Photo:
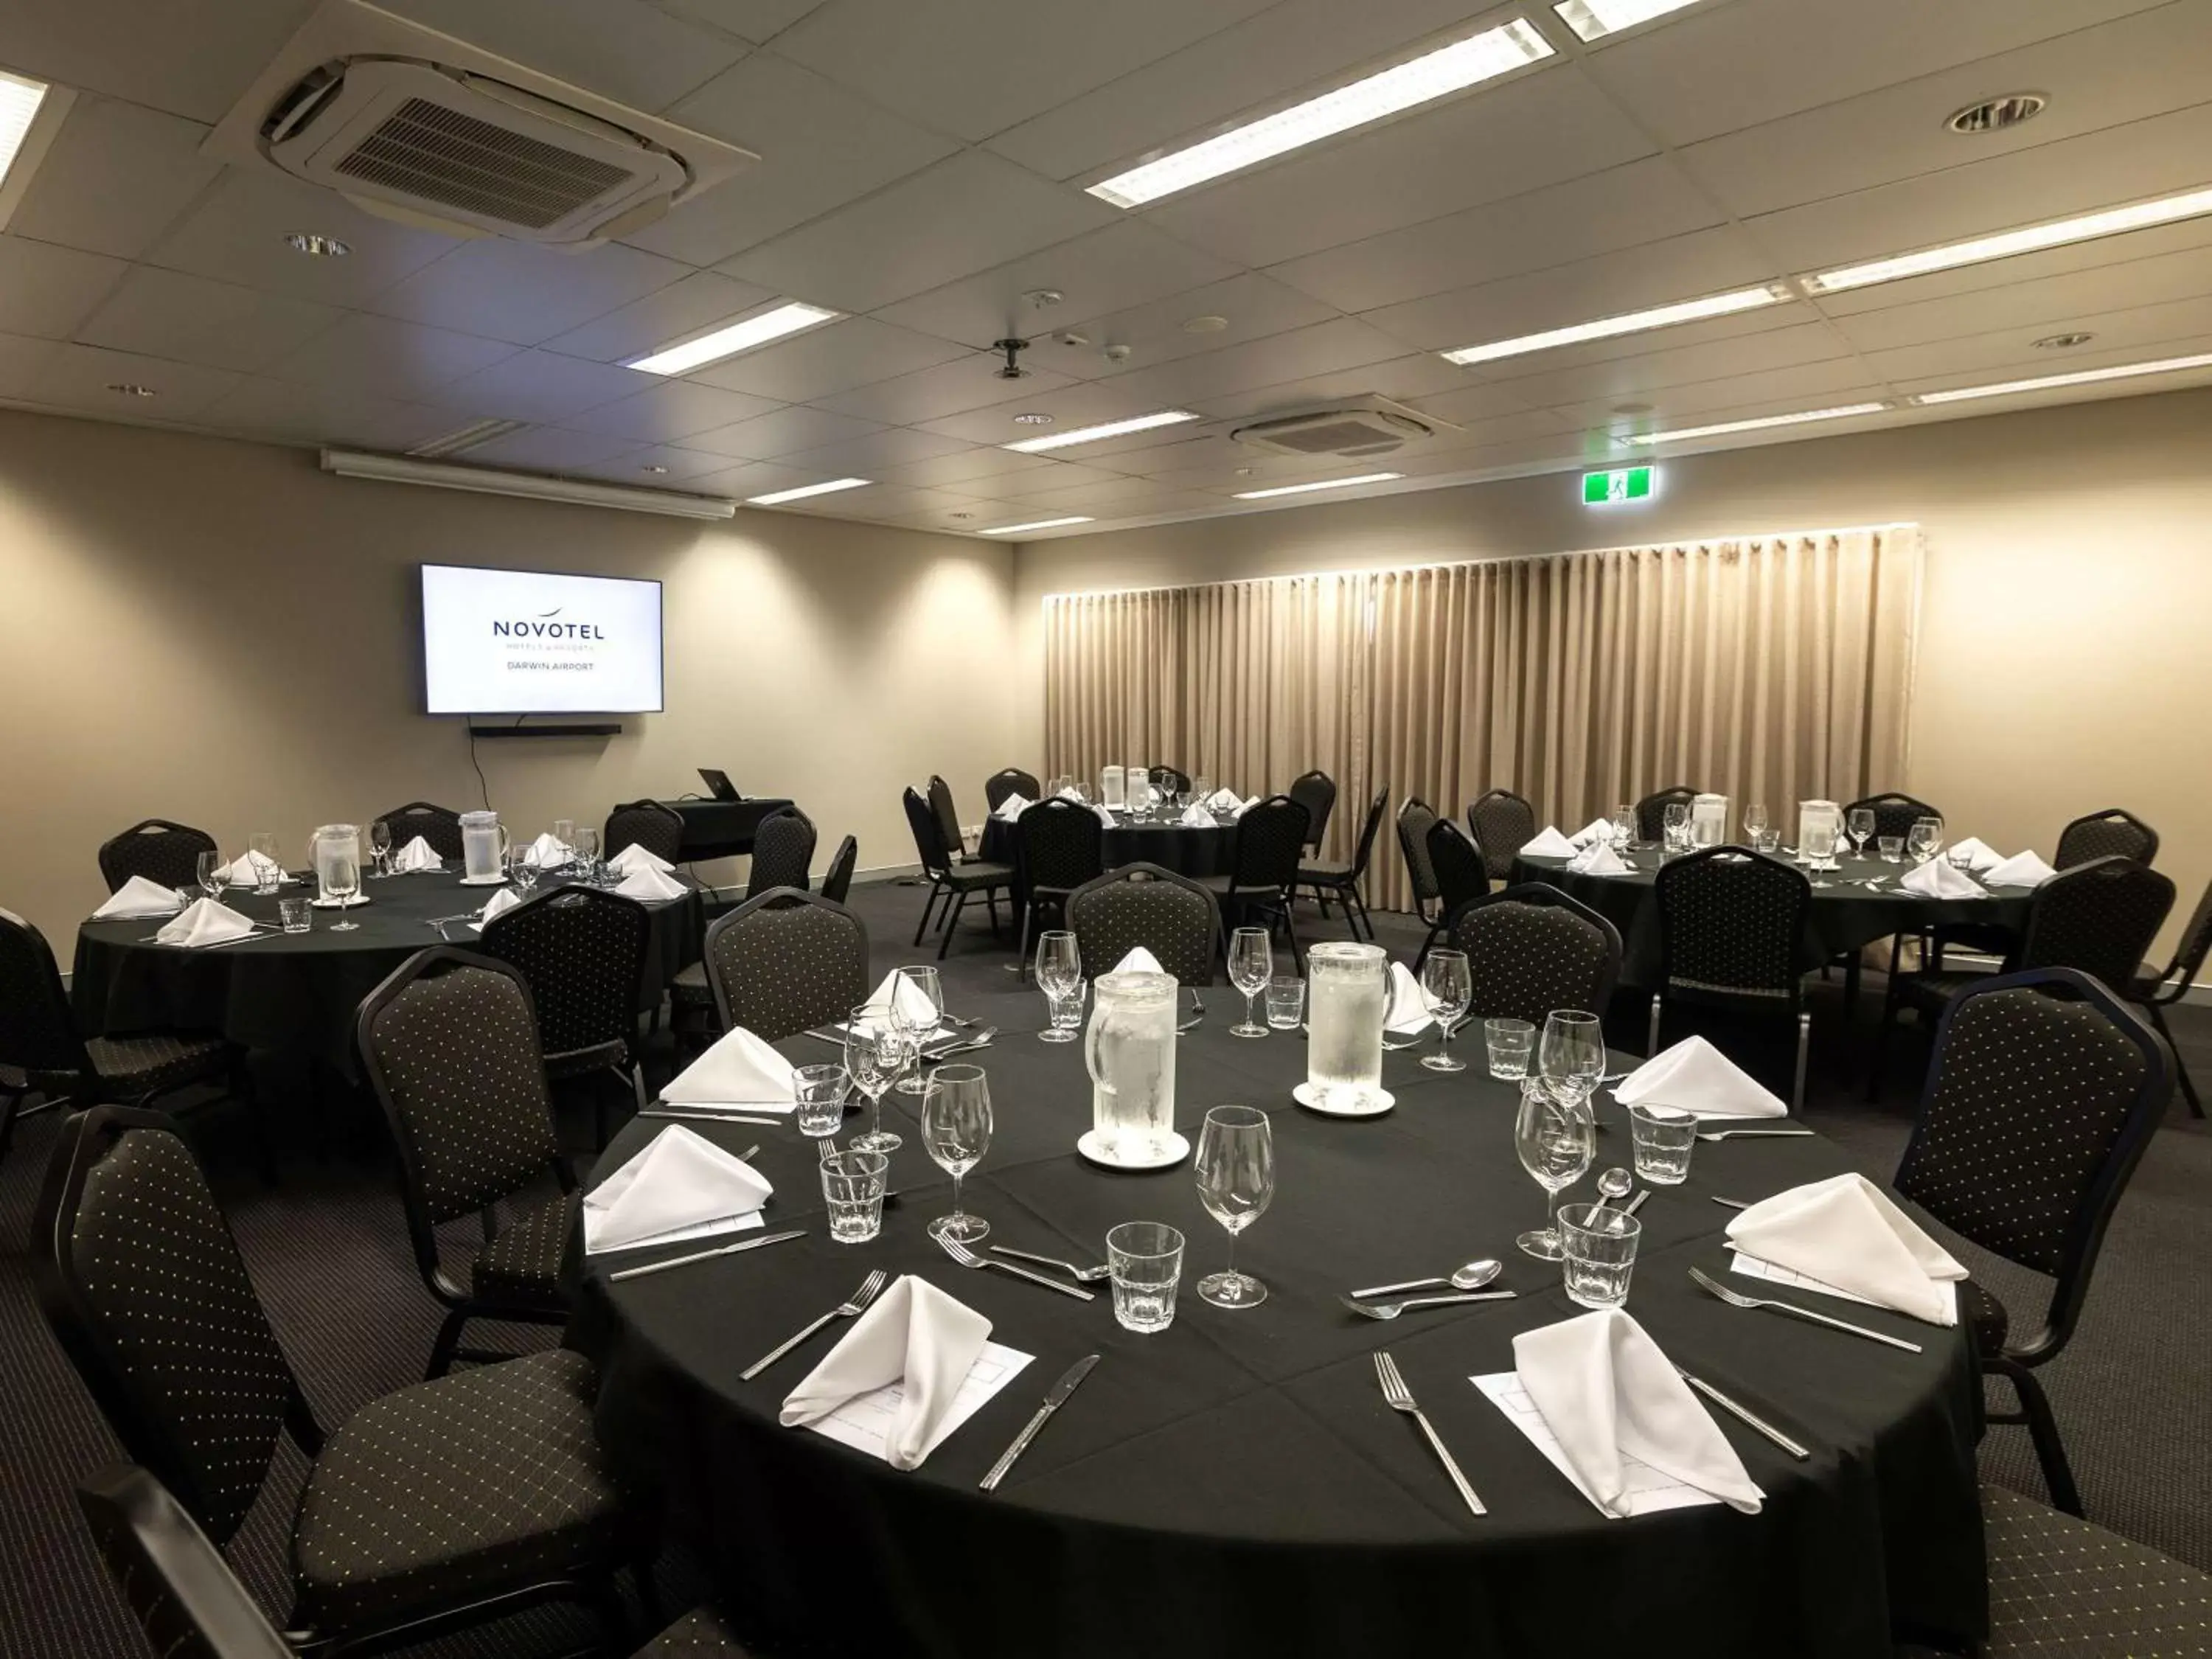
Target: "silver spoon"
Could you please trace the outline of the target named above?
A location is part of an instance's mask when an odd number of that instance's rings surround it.
[[[1412,1290],[1449,1287],[1461,1291],[1475,1291],[1494,1281],[1502,1271],[1502,1263],[1495,1259],[1477,1259],[1455,1270],[1449,1277],[1431,1277],[1352,1291],[1352,1297],[1368,1298]]]
[[[1508,1290],[1407,1298],[1395,1302],[1376,1303],[1360,1303],[1347,1296],[1340,1297],[1340,1301],[1350,1310],[1369,1318],[1383,1321],[1395,1319],[1406,1310],[1426,1307],[1462,1304],[1514,1298],[1517,1293]]]
[[[1600,1176],[1596,1186],[1601,1197],[1599,1207],[1607,1207],[1632,1191],[1633,1180],[1627,1170],[1617,1166],[1606,1170]]]

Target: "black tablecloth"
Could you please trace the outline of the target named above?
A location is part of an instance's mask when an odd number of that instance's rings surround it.
[[[679,814],[684,824],[678,857],[680,861],[690,862],[750,854],[759,824],[765,817],[794,805],[790,799],[776,798],[751,798],[736,801],[713,799],[679,799],[658,803]]]
[[[1233,827],[1192,828],[1172,823],[1137,823],[1123,818],[1102,833],[1102,858],[1104,867],[1112,868],[1135,862],[1147,862],[1197,878],[1230,872],[1237,834]],[[978,854],[986,860],[1017,864],[1017,824],[994,817],[985,826]]]
[[[459,875],[442,872],[371,878],[363,888],[370,902],[349,909],[356,931],[332,932],[338,912],[318,909],[309,933],[272,937],[198,950],[184,950],[148,943],[160,920],[89,921],[80,927],[70,988],[79,1027],[89,1035],[162,1028],[216,1032],[250,1048],[302,1055],[325,1061],[349,1078],[355,1073],[352,1042],[355,1013],[362,999],[413,952],[441,941],[428,919],[475,911],[490,890],[460,885]],[[682,899],[647,905],[653,927],[641,987],[641,1009],[656,1006],[668,979],[701,956],[704,928],[703,904],[696,887]],[[255,921],[275,922],[278,898],[232,890],[224,902]],[[463,923],[446,927],[450,942],[468,948],[478,937]],[[286,886],[281,896],[313,896],[313,881]]]
[[[1756,1517],[1707,1506],[1623,1521],[1602,1519],[1467,1380],[1511,1368],[1514,1333],[1573,1316],[1553,1268],[1511,1248],[1543,1206],[1512,1152],[1510,1086],[1426,1073],[1408,1053],[1384,1057],[1396,1110],[1376,1121],[1325,1120],[1289,1103],[1305,1060],[1299,1038],[1231,1039],[1229,998],[1180,1046],[1177,1126],[1195,1139],[1205,1106],[1237,1099],[1273,1111],[1279,1195],[1239,1244],[1238,1261],[1271,1287],[1263,1306],[1231,1314],[1199,1302],[1191,1286],[1223,1261],[1226,1237],[1199,1206],[1189,1165],[1140,1176],[1096,1170],[1070,1151],[1090,1112],[1080,1049],[1008,1033],[988,1052],[997,1135],[964,1194],[1000,1243],[1096,1261],[1109,1224],[1138,1217],[1173,1222],[1189,1240],[1176,1325],[1146,1337],[1117,1328],[1106,1285],[1091,1305],[947,1261],[921,1233],[950,1197],[904,1109],[884,1237],[859,1248],[831,1244],[821,1219],[813,1151],[787,1127],[690,1125],[734,1151],[759,1141],[772,1224],[806,1227],[804,1240],[612,1285],[603,1274],[653,1251],[591,1259],[568,1340],[601,1364],[600,1431],[613,1456],[665,1493],[673,1527],[701,1552],[731,1605],[823,1652],[881,1659],[1330,1659],[1433,1652],[1468,1659],[1610,1650],[1709,1659],[1888,1659],[1892,1619],[1974,1635],[1984,1623],[1984,1564],[1973,1452],[1980,1404],[1967,1337],[1870,1309],[1850,1316],[1925,1344],[1915,1356],[1774,1316],[1730,1310],[1691,1286],[1688,1266],[1726,1273],[1715,1192],[1751,1200],[1846,1167],[1824,1139],[1700,1145],[1690,1183],[1651,1196],[1629,1309],[1671,1355],[1815,1449],[1808,1465],[1720,1419],[1768,1500]],[[846,1328],[821,1336],[750,1384],[738,1372],[878,1267],[920,1273],[993,1319],[994,1338],[1036,1358],[917,1471],[903,1474],[813,1433],[777,1425],[777,1406]],[[1490,1254],[1521,1299],[1370,1322],[1337,1306],[1338,1291],[1437,1272]],[[1468,1516],[1414,1427],[1380,1398],[1370,1356],[1385,1345],[1491,1510],[1486,1521]],[[1091,1351],[1104,1358],[992,1497],[975,1486],[1069,1363]],[[1598,1167],[1630,1162],[1626,1121],[1606,1100]],[[613,1172],[663,1123],[628,1126],[597,1166]],[[786,1051],[811,1061],[831,1051],[799,1038]]]
[[[1800,964],[1808,970],[1875,941],[1936,924],[1976,923],[2018,928],[2025,924],[2032,889],[2001,888],[1978,899],[1934,900],[1896,890],[1896,883],[1911,866],[1845,855],[1834,872],[1808,873],[1814,884],[1806,937],[1801,944]],[[1516,856],[1510,873],[1513,883],[1541,882],[1562,890],[1614,922],[1624,940],[1623,983],[1655,986],[1659,981],[1661,951],[1655,884],[1661,854],[1648,847],[1628,855],[1633,869],[1623,876],[1596,876],[1567,872],[1563,860]],[[1877,877],[1886,884],[1879,893],[1857,884]]]

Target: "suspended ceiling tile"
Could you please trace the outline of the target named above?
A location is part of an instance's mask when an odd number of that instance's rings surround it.
[[[534,426],[474,447],[453,459],[461,464],[513,467],[555,472],[600,461],[635,450],[627,441],[544,426]]]
[[[2120,235],[1822,296],[1818,304],[1827,315],[1842,317],[1975,293],[1995,293],[2018,284],[2031,284],[2054,276],[2122,265],[2212,246],[2212,216]]]
[[[40,372],[61,348],[58,342],[0,333],[0,398],[15,398],[27,397]]]
[[[617,243],[574,254],[500,238],[485,238],[457,248],[370,301],[368,308],[383,314],[521,345],[541,343],[678,282],[690,274],[682,264]]]
[[[452,410],[364,395],[350,388],[327,383],[301,384],[249,376],[199,411],[202,423],[255,437],[288,442],[403,452],[444,434],[455,424]]]
[[[645,486],[690,489],[708,475],[727,472],[731,468],[728,458],[688,450],[671,445],[629,451],[605,461],[590,464],[578,470],[621,482]]]
[[[778,297],[772,292],[711,272],[697,270],[544,343],[547,348],[567,355],[604,362],[620,362],[643,356],[759,308]]]
[[[647,113],[661,110],[746,53],[746,46],[720,31],[708,29],[639,0],[382,0],[386,8],[526,66]]]
[[[927,428],[977,442],[1005,444],[1048,437],[1083,428],[1156,412],[1161,406],[1115,384],[1079,382],[1050,390],[1042,389],[1037,378],[1018,383],[1030,390],[1010,401],[927,422]],[[1148,446],[1163,441],[1158,428],[1119,441]],[[1016,422],[1016,414],[1041,414],[1054,417],[1046,423]],[[1097,454],[1102,448],[1097,442],[1076,447]]]
[[[236,373],[78,344],[66,344],[44,361],[27,393],[36,402],[100,416],[181,421],[192,419],[241,379]],[[112,390],[118,385],[143,386],[156,394],[150,398]]]
[[[86,343],[250,373],[257,372],[337,324],[347,314],[334,307],[143,264],[133,268],[76,335]]]
[[[326,303],[356,306],[461,245],[453,237],[401,226],[365,213],[339,196],[269,170],[232,169],[228,170],[145,256],[153,264]],[[290,248],[283,239],[293,233],[324,234],[345,242],[352,251],[343,258],[309,257]]]
[[[0,234],[0,332],[61,339],[70,335],[118,283],[128,267],[120,260],[10,234]]]
[[[878,422],[858,420],[823,410],[793,405],[687,438],[684,447],[749,459],[772,459],[857,437],[880,429]]]
[[[969,353],[933,367],[817,400],[822,407],[865,418],[910,426],[935,422],[980,410],[998,410],[990,424],[994,436],[1017,408],[1029,408],[1051,392],[1077,384],[1066,375],[1035,365],[1024,378],[1009,382],[995,374],[1004,360],[991,353]]]
[[[664,9],[725,30],[754,44],[763,44],[823,3],[823,0],[657,0]]]
[[[1806,321],[1754,335],[1687,345],[1666,345],[1634,356],[1573,368],[1524,364],[1524,373],[1506,381],[1507,389],[1533,406],[1547,406],[1608,397],[1629,398],[1665,387],[1751,375],[1772,368],[1836,359],[1850,360],[1850,346],[1824,321]]]
[[[1305,328],[1128,373],[1103,382],[1144,405],[1170,406],[1295,379],[1390,361],[1406,355],[1401,343],[1358,319],[1338,318]]]
[[[864,317],[850,317],[811,328],[795,336],[696,371],[691,377],[703,383],[793,403],[819,400],[850,388],[923,368],[963,356],[960,346]]]
[[[1948,296],[1838,318],[1836,326],[1863,349],[1887,349],[2005,329],[2036,327],[2043,333],[2058,333],[2088,325],[2086,319],[2128,307],[2158,305],[2212,293],[2212,246],[2151,258],[2028,281],[1990,291]]]
[[[882,469],[884,479],[915,485],[978,492],[992,496],[999,493],[997,480],[1006,476],[1035,471],[1053,465],[1046,457],[1013,453],[995,446],[986,445],[913,462],[897,464]]]
[[[991,480],[990,489],[993,496],[1013,502],[1026,503],[1034,496],[1088,483],[1110,483],[1126,476],[1103,468],[1071,461],[1057,461],[1049,468],[1006,475]]]
[[[791,464],[819,468],[836,475],[878,476],[885,467],[959,453],[969,447],[963,441],[938,434],[894,428],[795,453],[785,457]]]
[[[480,417],[573,423],[585,411],[627,398],[652,386],[653,378],[617,366],[592,362],[544,351],[521,351],[444,386],[429,395],[431,402]]]
[[[1861,357],[1848,356],[1660,388],[1638,388],[1565,404],[1549,412],[1572,430],[1613,427],[1624,431],[1657,430],[1704,422],[1717,410],[1737,408],[1749,403],[1794,403],[1800,408],[1829,407],[1878,399],[1888,395]]]
[[[1103,379],[1139,372],[1162,364],[1329,321],[1339,315],[1331,307],[1260,273],[1246,273],[1097,319],[1085,327],[1093,343],[1077,351],[1049,340],[1039,343],[1040,360],[1056,367]],[[1109,345],[1128,346],[1131,355],[1119,363],[1101,359],[1099,350]],[[1184,326],[1194,319],[1209,317],[1222,319],[1222,328],[1194,331]]]
[[[512,345],[385,318],[355,313],[301,348],[274,362],[266,371],[275,378],[299,381],[332,381],[378,395],[418,400],[453,381],[514,354]]]
[[[2010,329],[1863,354],[1865,362],[1882,378],[1900,383],[1923,381],[1933,377],[1965,375],[2009,380],[2061,374],[2088,368],[2186,355],[2202,348],[2190,343],[2212,331],[2212,295],[2140,307],[2081,319],[2095,338],[2084,347],[2062,350],[2038,349],[2033,343],[2036,329]]]
[[[143,3],[143,0],[17,0],[8,8],[0,52],[9,70],[205,123],[219,120],[276,53],[311,8],[308,0],[223,0],[216,4]]]
[[[732,466],[725,457],[720,470],[694,477],[685,486],[689,489],[743,501],[755,496],[831,481],[832,475],[780,463],[747,461]]]
[[[772,400],[683,380],[661,380],[635,395],[588,410],[562,421],[561,424],[647,443],[676,444],[690,436],[769,412],[779,405]]]
[[[1378,396],[1402,402],[1424,402],[1435,394],[1468,389],[1467,372],[1432,353],[1418,353],[1340,371],[1268,385],[1218,397],[1191,400],[1191,407],[1209,417],[1239,420],[1277,416]],[[1519,408],[1518,402],[1504,394],[1492,392],[1496,410]]]
[[[201,158],[197,150],[208,129],[196,123],[136,105],[106,98],[82,97],[70,109],[8,226],[25,237],[129,259],[138,258],[219,173],[221,165]]]

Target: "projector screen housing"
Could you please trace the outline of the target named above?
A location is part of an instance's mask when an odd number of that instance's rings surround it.
[[[665,706],[661,585],[658,580],[427,564],[421,567],[425,709],[434,714],[628,714],[661,711]]]

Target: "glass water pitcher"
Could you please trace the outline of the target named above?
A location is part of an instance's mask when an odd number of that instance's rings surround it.
[[[1177,980],[1166,973],[1133,970],[1102,974],[1092,981],[1093,1009],[1085,1038],[1085,1061],[1093,1084],[1093,1139],[1105,1161],[1145,1166],[1160,1163],[1172,1151],[1176,1083]]]
[[[465,866],[464,879],[487,883],[501,873],[509,842],[508,834],[494,811],[471,811],[459,814]]]
[[[332,886],[351,894],[359,890],[362,847],[361,830],[354,824],[329,824],[316,829],[310,840],[310,848],[320,901],[336,902]]]
[[[1372,1110],[1380,1092],[1384,1016],[1389,991],[1387,953],[1377,945],[1338,941],[1313,945],[1306,953],[1309,998],[1308,1084],[1320,1109],[1356,1114]]]

